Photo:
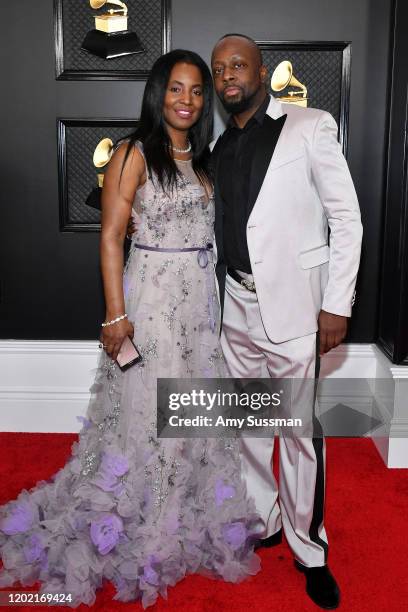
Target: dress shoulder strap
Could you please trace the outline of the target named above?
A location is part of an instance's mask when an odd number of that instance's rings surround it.
[[[144,153],[143,144],[140,140],[136,140],[134,143],[134,146],[140,153],[141,154],[144,161],[146,174],[146,180],[150,179],[149,178],[149,175],[148,168],[145,155]]]
[[[113,148],[113,152],[114,152],[122,145],[126,143],[127,145],[130,141],[129,137],[125,138],[122,138],[115,143]],[[134,143],[134,147],[138,149],[145,160],[145,157],[143,148],[143,144],[140,140],[136,140]]]
[[[139,150],[139,151],[146,162],[146,160],[144,152],[143,144],[140,140],[136,140],[134,143],[134,147]]]

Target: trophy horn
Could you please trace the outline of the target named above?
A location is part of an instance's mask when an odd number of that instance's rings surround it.
[[[299,81],[293,74],[293,67],[291,61],[285,60],[278,64],[273,73],[271,80],[271,86],[272,90],[278,92],[283,90],[289,86],[298,88],[302,91],[289,91],[287,96],[281,97],[279,99],[289,103],[294,103],[303,106],[307,106],[307,87]]]
[[[94,151],[93,158],[93,163],[96,168],[103,168],[110,160],[113,154],[114,146],[113,141],[109,138],[103,138],[97,145]],[[93,207],[100,211],[101,211],[101,191],[103,187],[104,179],[104,173],[97,173],[98,186],[93,189],[89,194],[86,200],[86,205]]]
[[[95,9],[96,10],[101,8],[106,4],[112,4],[120,7],[121,10],[125,16],[127,13],[127,8],[125,4],[120,0],[89,0],[91,8]],[[114,11],[111,10],[110,13],[112,14]]]
[[[99,142],[94,151],[93,158],[93,163],[96,168],[101,168],[105,166],[110,160],[112,156],[113,152],[113,141],[109,138],[104,138]]]
[[[271,83],[272,90],[277,91],[281,91],[288,86],[292,86],[297,87],[301,89],[304,97],[307,95],[307,90],[306,86],[301,83],[293,74],[293,69],[292,64],[289,60],[285,60],[280,63],[275,69],[272,76]]]

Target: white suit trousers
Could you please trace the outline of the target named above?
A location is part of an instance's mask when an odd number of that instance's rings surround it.
[[[242,467],[249,496],[253,496],[261,521],[259,532],[260,539],[268,537],[283,527],[286,539],[297,560],[307,567],[321,566],[326,563],[328,548],[327,537],[323,523],[325,483],[325,443],[323,437],[279,437],[279,487],[273,474],[272,461],[274,439],[252,436],[240,439]],[[316,359],[316,333],[278,344],[272,343],[267,337],[263,326],[256,294],[249,291],[227,275],[221,344],[230,373],[234,378],[298,378],[313,379],[317,376]],[[314,415],[314,394],[305,397],[297,396],[297,401],[307,401],[317,434],[319,424]],[[315,386],[307,384],[309,390]]]

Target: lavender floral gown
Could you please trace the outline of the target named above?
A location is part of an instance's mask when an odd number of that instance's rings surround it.
[[[73,444],[70,460],[48,481],[41,481],[29,491],[23,489],[18,498],[0,507],[0,551],[4,567],[0,572],[0,587],[10,586],[18,580],[25,586],[41,581],[40,593],[71,593],[73,608],[83,602],[90,605],[95,601],[95,592],[105,579],[112,581],[116,588],[115,600],[128,601],[141,599],[144,607],[153,604],[159,594],[166,596],[166,588],[192,572],[209,573],[235,583],[259,570],[259,561],[251,545],[256,517],[253,501],[246,499],[236,439],[162,439],[156,437],[156,377],[218,377],[226,374],[219,343],[218,310],[214,271],[211,261],[205,266],[206,253],[149,251],[137,248],[136,244],[162,248],[180,248],[204,246],[213,241],[214,201],[207,198],[188,161],[177,163],[181,173],[174,197],[169,197],[149,179],[137,192],[134,207],[141,220],[124,273],[124,286],[127,313],[135,326],[135,340],[144,360],[123,373],[105,354],[101,356],[86,417],[78,441]]]

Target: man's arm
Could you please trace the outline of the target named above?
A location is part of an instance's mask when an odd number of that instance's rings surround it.
[[[330,249],[329,276],[323,299],[322,310],[319,317],[320,349],[321,354],[340,344],[346,334],[347,328],[347,319],[351,314],[354,292],[361,252],[362,228],[359,205],[353,182],[346,162],[337,139],[337,124],[329,113],[323,112],[316,125],[312,148],[312,175],[330,227]]]

